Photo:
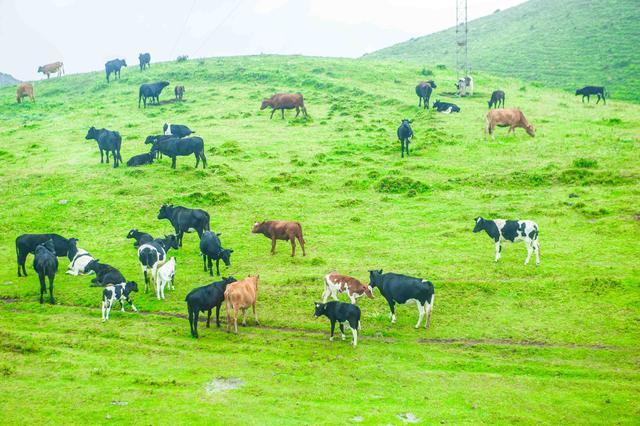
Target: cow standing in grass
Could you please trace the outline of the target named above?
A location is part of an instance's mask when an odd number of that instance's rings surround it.
[[[433,91],[437,86],[433,80],[429,80],[421,82],[416,86],[415,90],[416,94],[419,98],[419,108],[423,103],[425,109],[429,109],[430,97]]]
[[[16,92],[16,97],[17,103],[21,103],[22,102],[22,98],[27,97],[33,102],[35,101],[34,96],[34,92],[33,85],[30,83],[22,83],[17,85]]]
[[[41,66],[40,65],[37,72],[47,75],[47,79],[51,78],[50,77],[50,74],[57,73],[58,77],[60,77],[63,73],[64,75],[64,66],[62,62],[56,62]]]
[[[411,127],[411,121],[407,119],[403,119],[400,126],[397,130],[397,137],[400,142],[401,146],[401,157],[404,158],[405,150],[406,150],[407,157],[409,154],[409,146],[411,139],[413,136],[413,131]]]
[[[605,87],[593,86],[586,86],[582,88],[575,91],[575,96],[582,95],[582,102],[584,103],[585,96],[589,104],[590,100],[590,95],[597,95],[597,99],[596,104],[598,104],[601,99],[606,106]]]
[[[46,292],[45,276],[49,281],[50,304],[54,304],[55,300],[53,296],[53,286],[54,280],[58,267],[58,261],[56,255],[54,242],[49,240],[39,245],[35,248],[33,268],[38,274],[40,285],[40,304],[43,304],[43,297]]]
[[[146,68],[150,68],[150,61],[151,57],[149,53],[143,53],[139,54],[139,66],[141,71],[142,71]]]
[[[164,204],[160,209],[157,218],[158,220],[166,219],[170,221],[175,230],[178,245],[181,247],[184,233],[197,232],[199,237],[202,238],[204,231],[210,230],[210,217],[207,211],[199,209],[192,209],[183,207]]]
[[[151,98],[150,104],[153,104],[154,102],[159,105],[160,104],[159,97],[163,89],[170,84],[168,81],[158,81],[160,82],[142,84],[139,89],[139,102],[138,107],[140,108],[141,100],[144,104],[145,109],[147,105],[147,99]]]
[[[529,123],[520,109],[513,108],[511,109],[495,109],[488,112],[486,116],[486,122],[485,133],[489,133],[493,137],[494,131],[496,126],[501,127],[509,127],[507,134],[514,132],[516,128],[523,128],[531,137],[535,136],[535,127]]]
[[[176,166],[177,156],[187,156],[193,154],[196,159],[195,169],[202,161],[202,169],[206,168],[207,161],[204,151],[204,142],[202,138],[196,136],[180,139],[173,136],[169,136],[166,138],[159,138],[152,144],[151,153],[156,156],[158,152],[173,159],[171,167],[175,170]]]
[[[355,305],[334,301],[326,303],[315,303],[315,309],[314,316],[317,318],[323,315],[330,319],[331,328],[330,341],[333,341],[335,327],[335,323],[338,322],[341,332],[342,340],[345,340],[344,322],[347,322],[352,332],[353,338],[352,345],[353,343],[354,349],[357,345],[358,337],[358,331],[360,328],[360,324],[361,312],[359,307]]]
[[[495,90],[497,91],[493,91],[490,99],[488,102],[488,107],[491,108],[493,107],[498,108],[504,108],[505,94],[505,92],[501,90]]]
[[[159,267],[166,261],[167,254],[171,248],[175,249],[179,248],[176,236],[174,235],[170,235],[163,238],[158,238],[148,243],[141,245],[138,250],[138,258],[143,272],[145,283],[145,293],[148,292],[150,281],[148,274],[151,270],[151,277],[155,280],[157,269]],[[154,285],[158,285],[157,284],[154,280]]]
[[[304,256],[306,256],[305,247],[304,249],[305,241],[302,234],[301,224],[299,222],[289,221],[263,221],[263,222],[255,222],[252,228],[252,233],[257,234],[262,234],[272,240],[271,254],[275,255],[275,248],[277,240],[291,241],[292,250],[291,257],[295,256],[295,240],[297,239],[301,247]]]
[[[527,256],[524,263],[526,265],[529,263],[532,253],[535,253],[536,261],[536,265],[540,265],[539,252],[538,235],[539,233],[537,224],[529,220],[506,220],[500,219],[488,220],[478,216],[475,220],[474,234],[484,230],[495,242],[495,262],[498,262],[501,256],[502,243],[507,242],[515,242],[524,241],[527,249]]]
[[[104,158],[103,153],[106,152],[106,163],[109,164],[109,152],[112,152],[113,156],[113,167],[117,168],[120,162],[122,164],[122,158],[120,154],[121,142],[121,135],[116,131],[112,131],[102,128],[103,129],[98,129],[92,126],[89,130],[85,138],[87,140],[96,140],[101,154],[101,163],[104,163]]]
[[[259,276],[250,276],[244,279],[228,285],[224,293],[224,299],[226,300],[227,322],[227,333],[231,328],[231,318],[233,318],[234,329],[236,334],[238,333],[237,323],[238,313],[240,309],[243,314],[243,320],[242,325],[246,327],[246,311],[250,306],[252,308],[256,325],[260,325],[257,315],[256,310],[257,294],[258,290]]]
[[[132,292],[138,292],[138,287],[136,282],[130,281],[107,286],[103,291],[102,302],[102,322],[108,321],[111,308],[116,301],[120,302],[122,312],[125,311],[123,302],[125,301],[130,304],[133,311],[137,312],[137,309],[131,300],[130,296]]]
[[[303,116],[307,117],[307,112],[304,103],[303,95],[299,93],[278,93],[267,99],[263,99],[260,109],[263,110],[268,107],[272,108],[270,119],[272,118],[275,111],[280,109],[282,113],[282,119],[284,119],[284,109],[296,109],[296,119],[302,109]]]
[[[210,321],[213,307],[216,307],[216,326],[220,327],[219,313],[221,305],[224,300],[227,285],[237,281],[233,276],[227,278],[223,278],[222,281],[214,282],[208,285],[196,288],[189,292],[185,299],[188,306],[188,316],[191,334],[194,338],[198,338],[198,333],[197,329],[200,312],[208,311],[206,325],[207,329],[210,325]]]
[[[25,265],[27,257],[29,253],[34,253],[37,246],[49,240],[52,240],[54,245],[54,251],[57,257],[67,256],[70,248],[70,241],[73,239],[67,239],[57,234],[50,233],[48,234],[23,234],[17,237],[15,241],[18,269],[18,276],[27,276]]]
[[[114,79],[120,79],[120,72],[122,67],[127,67],[127,62],[123,59],[115,59],[109,61],[105,63],[105,67],[106,79],[109,84],[110,76],[113,72],[114,76]]]

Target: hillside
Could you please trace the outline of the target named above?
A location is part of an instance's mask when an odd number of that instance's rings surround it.
[[[603,85],[608,89],[613,99],[640,101],[640,52],[637,48],[640,37],[640,6],[636,0],[568,0],[564,1],[546,0],[530,0],[524,4],[469,22],[469,56],[472,69],[486,71],[496,75],[516,77],[572,91],[586,85]],[[406,60],[429,64],[455,65],[455,28],[417,38],[371,53],[367,59]]]
[[[20,80],[15,79],[13,76],[0,72],[0,86],[14,85],[20,82]]]
[[[13,87],[0,88],[0,236],[0,424],[47,423],[61,419],[70,424],[134,423],[315,424],[401,424],[414,418],[429,424],[593,424],[613,420],[631,425],[638,417],[640,328],[639,207],[640,105],[619,101],[604,106],[586,105],[570,94],[507,78],[477,73],[478,97],[453,100],[463,111],[448,115],[418,109],[414,88],[424,65],[290,56],[256,56],[156,64],[143,73],[136,67],[123,68],[121,80],[106,84],[102,71],[35,82],[37,102],[15,103]],[[252,314],[238,336],[225,333],[226,308],[221,309],[222,329],[200,327],[200,340],[190,338],[184,298],[191,289],[214,281],[202,269],[197,234],[185,234],[183,248],[168,253],[177,259],[176,287],[162,302],[143,290],[131,296],[140,313],[120,312],[116,303],[106,324],[101,322],[101,289],[88,286],[92,277],[64,275],[70,261],[62,257],[54,285],[55,305],[39,305],[39,284],[29,255],[26,278],[17,277],[14,238],[21,233],[53,232],[79,239],[78,245],[142,286],[143,279],[136,251],[126,236],[132,227],[159,237],[174,232],[168,221],[156,219],[160,205],[167,202],[207,210],[224,246],[233,250],[230,267],[221,266],[222,276],[260,274],[257,310],[262,326],[255,327]],[[313,317],[314,303],[322,298],[324,274],[334,269],[368,283],[368,269],[382,269],[429,279],[437,288],[431,328],[415,330],[416,305],[397,305],[397,324],[390,324],[388,304],[376,289],[373,299],[359,299],[363,330],[356,350],[338,337],[330,343],[328,319]],[[208,168],[194,170],[195,157],[179,157],[174,171],[166,157],[154,165],[130,168],[101,164],[96,142],[84,140],[90,125],[120,131],[123,160],[148,151],[145,136],[159,133],[165,121],[187,125],[205,140]],[[527,251],[522,243],[505,245],[500,262],[494,264],[494,242],[485,234],[472,234],[476,216],[535,220],[540,227],[541,265],[522,265]],[[499,86],[508,93],[507,106],[520,106],[537,129],[535,138],[499,129],[495,141],[483,135],[487,88]],[[280,240],[273,256],[268,238],[250,233],[253,222],[268,219],[296,220],[302,224],[308,256],[291,258],[289,243]],[[280,91],[302,91],[310,119],[295,118],[290,110],[284,120],[259,109],[262,98]],[[139,110],[136,99],[140,83],[168,79],[161,105]],[[395,132],[401,118],[413,119],[414,137],[409,158],[401,159]],[[427,63],[440,87],[452,87],[456,75]],[[175,84],[186,85],[185,102],[170,102]]]

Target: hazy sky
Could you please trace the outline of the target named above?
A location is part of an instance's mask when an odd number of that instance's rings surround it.
[[[36,72],[38,65],[63,60],[67,74],[102,69],[108,59],[125,58],[130,66],[136,65],[138,52],[151,52],[152,62],[173,59],[183,53],[193,58],[202,57],[267,53],[354,57],[414,37],[424,35],[455,25],[455,0],[144,0],[0,0],[0,70],[22,80],[42,78]],[[524,2],[524,0],[469,0],[469,20]]]

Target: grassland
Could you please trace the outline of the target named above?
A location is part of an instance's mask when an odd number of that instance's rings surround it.
[[[413,89],[423,66],[356,60],[260,56],[153,65],[149,72],[126,68],[120,81],[107,85],[101,72],[36,82],[36,103],[14,104],[12,88],[0,88],[0,200],[0,260],[0,423],[119,423],[336,424],[361,421],[365,424],[403,424],[402,415],[409,412],[425,423],[634,424],[639,419],[640,273],[637,267],[640,229],[638,201],[640,106],[612,100],[606,107],[582,104],[571,95],[515,80],[477,74],[475,98],[453,100],[463,108],[459,115],[440,115],[418,109]],[[135,227],[157,235],[171,232],[169,223],[155,218],[164,201],[204,208],[211,213],[212,226],[235,252],[225,275],[260,274],[259,315],[264,326],[243,328],[238,336],[203,327],[199,341],[189,337],[184,296],[191,288],[211,282],[203,271],[195,234],[186,235],[184,248],[174,253],[178,261],[177,290],[160,303],[150,294],[135,294],[139,314],[114,312],[109,323],[100,323],[100,290],[88,286],[90,278],[57,275],[55,292],[58,304],[39,306],[37,277],[17,278],[13,238],[24,232],[55,232],[79,238],[79,245],[140,283],[142,278],[128,230]],[[365,280],[371,267],[426,277],[435,283],[437,295],[431,329],[414,330],[416,307],[399,307],[397,325],[390,324],[383,297],[361,301],[363,338],[355,351],[345,342],[328,342],[328,321],[312,319],[313,302],[322,294],[321,276],[332,268]],[[96,143],[83,140],[89,125],[121,131],[124,158],[146,151],[144,136],[158,132],[165,121],[187,124],[205,139],[209,168],[193,170],[194,158],[180,158],[175,172],[167,159],[150,167],[115,169],[100,163]],[[471,234],[474,216],[534,219],[540,226],[542,266],[522,266],[526,251],[522,245],[507,246],[499,264],[493,263],[493,244],[487,236]],[[536,138],[499,131],[495,141],[483,136],[487,95],[498,86],[507,92],[507,106],[520,106],[537,129]],[[303,223],[308,257],[291,258],[285,243],[271,257],[267,238],[250,235],[250,224],[261,219],[293,219]],[[138,110],[136,100],[138,84],[161,78],[186,86],[185,102]],[[260,100],[275,91],[303,91],[310,119],[268,119],[268,111],[259,111]],[[415,135],[411,156],[401,161],[395,130],[401,118],[413,118]],[[212,393],[206,387],[213,379],[241,379],[238,389]],[[443,88],[452,86],[455,74],[434,67],[434,78]]]

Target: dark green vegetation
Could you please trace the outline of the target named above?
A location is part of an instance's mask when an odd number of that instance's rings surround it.
[[[367,424],[402,424],[399,415],[410,413],[427,423],[636,423],[639,415],[640,290],[638,286],[640,107],[618,101],[605,106],[583,105],[573,95],[478,73],[475,98],[452,100],[462,106],[461,114],[441,115],[418,109],[414,88],[423,66],[318,58],[260,56],[158,64],[143,74],[133,67],[123,70],[121,80],[107,85],[101,72],[36,83],[37,103],[14,104],[13,88],[0,88],[0,200],[0,260],[0,423],[50,422],[83,423],[191,423],[205,419],[232,424],[337,424],[360,418]],[[187,235],[177,257],[176,289],[162,303],[149,294],[134,294],[134,302],[142,312],[122,314],[115,308],[108,323],[100,323],[100,289],[87,287],[91,277],[57,276],[55,295],[59,304],[39,306],[37,279],[28,263],[29,278],[17,278],[13,239],[23,232],[56,232],[81,239],[78,245],[142,284],[142,274],[128,232],[132,226],[159,236],[172,230],[168,222],[154,219],[163,201],[207,209],[225,247],[233,248],[232,266],[222,274],[260,274],[258,313],[263,326],[242,328],[239,336],[201,327],[198,342],[190,337],[184,297],[191,288],[211,282],[203,271],[195,233]],[[414,330],[416,306],[398,307],[398,324],[390,325],[387,306],[377,292],[374,300],[361,299],[363,336],[356,351],[345,342],[328,342],[328,321],[312,319],[313,303],[322,296],[322,274],[335,269],[367,281],[367,269],[376,267],[428,278],[437,286],[431,330]],[[123,160],[145,151],[144,136],[159,132],[164,121],[187,124],[205,139],[209,168],[194,170],[195,158],[179,158],[177,171],[170,170],[170,160],[136,170],[100,164],[96,143],[83,140],[90,125],[121,131]],[[474,216],[532,219],[539,223],[542,266],[523,267],[524,245],[506,245],[499,264],[493,264],[493,242],[485,235],[471,234]],[[519,128],[513,137],[500,128],[494,141],[483,136],[486,102],[492,89],[505,89],[508,106],[519,105],[538,132],[533,140]],[[281,241],[271,257],[267,238],[249,234],[252,223],[263,219],[290,219],[302,222],[309,255],[291,259],[289,246]],[[276,91],[302,91],[310,119],[268,119],[268,111],[259,111],[260,100]],[[137,109],[138,84],[162,78],[186,86],[185,102]],[[413,118],[415,135],[410,156],[402,161],[394,132],[402,118]],[[214,379],[242,379],[239,389],[211,393],[206,390]],[[439,87],[452,87],[455,75],[432,65]],[[173,97],[167,89],[160,100]],[[62,273],[69,261],[61,259]]]
[[[544,85],[572,90],[588,85],[605,86],[613,98],[640,101],[640,53],[637,47],[640,36],[640,6],[636,0],[568,0],[564,1],[546,0],[530,0],[524,4],[469,22],[469,58],[472,70],[481,70],[497,75],[516,77],[539,82]],[[413,39],[375,52],[366,57],[375,59],[416,61],[429,68],[429,64],[455,65],[455,28]],[[509,92],[506,101],[509,106]]]

